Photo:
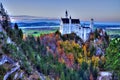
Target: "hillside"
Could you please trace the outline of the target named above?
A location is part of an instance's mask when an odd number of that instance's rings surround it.
[[[8,15],[5,13],[6,20],[1,21],[0,25],[1,23],[2,30],[0,33],[0,80],[51,80],[96,80],[101,78],[104,79],[110,79],[111,77],[109,75],[105,76],[100,76],[102,75],[98,72],[110,70],[108,71],[113,71],[114,76],[113,74],[112,78],[118,80],[120,74],[119,70],[120,70],[119,66],[120,60],[119,61],[120,53],[120,39],[116,39],[110,40],[108,35],[107,34],[103,29],[99,28],[89,34],[89,39],[85,42],[79,37],[74,33],[62,35],[59,31],[54,32],[56,33],[44,34],[38,37],[30,36],[22,36],[24,35],[21,29],[20,30],[18,26],[15,22],[14,27],[15,28],[11,28],[11,23],[9,19],[8,21]],[[105,65],[109,65],[109,67],[107,66]]]

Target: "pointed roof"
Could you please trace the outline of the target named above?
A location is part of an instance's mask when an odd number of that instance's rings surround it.
[[[70,19],[71,20],[71,24],[80,24],[80,20],[78,19]],[[61,18],[62,22],[65,24],[69,24],[69,19],[70,18]]]
[[[67,19],[68,17],[68,11],[66,9],[65,16]]]
[[[71,19],[71,23],[74,24],[80,24],[80,20],[78,19]]]
[[[69,24],[69,18],[61,18],[62,22],[65,24]]]
[[[91,18],[91,22],[92,21],[95,19]]]
[[[67,9],[65,13],[68,14]]]

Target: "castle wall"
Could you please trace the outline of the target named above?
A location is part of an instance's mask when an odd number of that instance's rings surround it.
[[[70,24],[72,25],[68,24],[65,24],[61,23],[61,25],[60,30],[61,34],[69,34],[73,32],[77,34],[76,35],[83,39],[85,41],[89,38],[89,34],[91,31],[91,29],[89,28],[85,28],[84,26],[84,28],[79,25],[81,24]],[[69,30],[70,30],[70,31],[69,32]]]
[[[69,24],[64,24],[60,26],[62,27],[61,32],[63,34],[69,34]]]

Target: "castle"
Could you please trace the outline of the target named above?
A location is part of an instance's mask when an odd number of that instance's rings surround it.
[[[70,15],[70,17],[68,17],[68,13],[66,10],[65,14],[65,18],[61,18],[60,29],[60,31],[62,35],[65,34],[76,33],[76,35],[77,35],[85,41],[88,39],[89,35],[89,34],[93,29],[94,25],[94,21],[92,18],[89,26],[81,25],[80,20],[78,19],[72,19]]]

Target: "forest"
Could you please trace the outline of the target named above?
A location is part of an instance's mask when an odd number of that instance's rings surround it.
[[[98,73],[101,71],[112,71],[113,73],[112,79],[116,79],[120,78],[120,59],[119,61],[120,53],[120,38],[110,39],[106,32],[103,33],[102,29],[97,29],[92,33],[90,33],[89,39],[85,42],[74,33],[62,35],[59,31],[54,32],[56,33],[45,34],[37,37],[28,35],[30,36],[23,37],[23,33],[21,29],[20,30],[17,24],[14,25],[14,29],[12,29],[8,26],[8,22],[6,21],[3,26],[3,27],[6,32],[6,34],[3,33],[5,32],[0,32],[0,37],[1,55],[6,55],[13,59],[14,61],[19,62],[20,68],[19,72],[24,72],[24,75],[20,78],[24,80],[29,76],[29,77],[33,76],[33,79],[38,80],[41,78],[35,76],[38,75],[35,71],[44,74],[46,80],[52,80],[50,79],[61,80],[95,80],[99,77]],[[9,69],[6,65],[0,65],[0,70],[1,76],[0,74],[0,79],[3,79],[4,75]],[[11,41],[10,43],[7,43],[7,37],[10,37]],[[13,74],[9,76],[8,80],[10,80],[13,78],[14,74]],[[100,34],[102,31],[103,35],[101,36]]]

